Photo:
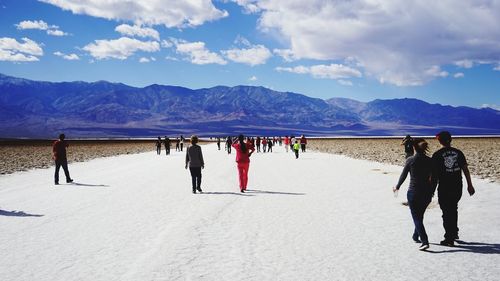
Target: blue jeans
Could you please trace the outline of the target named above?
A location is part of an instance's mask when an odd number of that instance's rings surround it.
[[[414,237],[418,236],[423,244],[428,244],[428,238],[423,222],[424,214],[428,205],[431,201],[432,197],[429,195],[417,193],[414,191],[408,191],[407,196],[409,206],[410,210],[414,223],[415,227],[414,232]]]

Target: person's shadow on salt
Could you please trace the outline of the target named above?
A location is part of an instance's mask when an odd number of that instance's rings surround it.
[[[455,246],[449,247],[442,246],[436,243],[431,244],[437,245],[446,249],[446,250],[437,251],[431,250],[427,250],[427,252],[434,253],[447,253],[462,252],[466,252],[482,254],[500,254],[500,244],[495,244],[475,242],[468,242],[460,240],[456,240]]]
[[[301,193],[287,192],[269,191],[253,189],[247,189],[246,192],[251,193],[269,194],[276,195],[306,195],[306,193]]]
[[[254,196],[256,195],[246,194],[248,193],[231,192],[224,192],[210,191],[206,192],[204,191],[197,194],[214,195],[229,195],[244,196],[248,197],[249,196]]]
[[[0,216],[4,216],[19,217],[42,217],[43,215],[36,214],[32,214],[26,213],[22,211],[11,211],[1,210],[0,208]]]
[[[83,183],[73,182],[69,184],[72,185],[84,187],[109,187],[109,185],[99,184],[89,184]]]

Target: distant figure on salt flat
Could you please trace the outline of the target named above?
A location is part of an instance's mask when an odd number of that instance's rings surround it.
[[[289,150],[290,140],[288,136],[285,136],[284,140],[283,140],[286,152],[288,153]]]
[[[162,142],[161,137],[158,137],[157,142],[156,140],[156,145],[157,155],[160,155],[161,154],[161,150]]]
[[[228,136],[226,142],[226,147],[228,154],[231,154],[231,148],[233,143],[232,138],[231,136]]]
[[[195,195],[196,191],[202,192],[201,185],[201,181],[202,177],[201,170],[204,169],[204,163],[202,151],[201,146],[197,145],[198,141],[198,137],[194,134],[191,138],[191,146],[187,147],[186,151],[185,168],[189,168],[192,180],[192,191]]]
[[[292,150],[294,150],[293,147],[295,143],[295,141],[296,139],[294,135],[291,135],[290,140],[290,150],[294,151]]]
[[[279,136],[278,140],[279,146],[282,146],[283,140],[281,136]]]
[[[218,150],[222,149],[220,147],[221,141],[220,137],[217,137],[217,144]]]
[[[73,179],[71,179],[68,168],[66,148],[69,146],[65,139],[65,134],[59,134],[59,140],[55,141],[52,148],[53,154],[53,159],[55,162],[55,168],[54,181],[55,185],[59,185],[59,172],[61,165],[64,171],[67,183],[73,182]]]
[[[176,152],[179,151],[180,151],[180,141],[178,137],[177,137],[175,141],[175,146]]]
[[[185,143],[185,139],[182,134],[180,137],[180,151],[183,151],[184,141]]]
[[[458,217],[458,203],[461,198],[463,185],[462,180],[462,171],[466,177],[468,193],[472,196],[475,192],[465,156],[461,151],[451,146],[452,137],[448,131],[443,131],[435,135],[442,147],[431,156],[434,163],[434,175],[432,183],[434,188],[439,184],[438,189],[438,199],[440,207],[442,211],[443,225],[445,230],[444,239],[440,244],[446,246],[454,246],[454,241],[459,239],[458,232],[459,230],[457,225]]]
[[[269,152],[273,152],[272,148],[274,144],[274,141],[270,138],[268,138],[267,143],[268,147],[267,151]]]
[[[257,135],[256,142],[257,153],[261,152],[261,138],[258,136]]]
[[[413,156],[414,152],[413,143],[413,139],[410,135],[406,135],[406,136],[402,141],[400,145],[402,145],[404,146],[405,154],[406,159],[407,159],[412,156]]]
[[[298,141],[299,140],[295,140],[294,144],[293,145],[293,150],[295,154],[296,159],[300,158],[299,157],[299,153],[300,145]]]
[[[170,139],[166,136],[165,135],[164,144],[166,152],[166,155],[169,155],[170,153],[170,147],[171,143]]]
[[[303,134],[300,139],[301,149],[302,152],[306,152],[306,148],[307,140],[305,136]]]
[[[255,150],[253,146],[249,146],[244,140],[245,140],[243,135],[238,135],[238,142],[235,141],[232,145],[236,151],[236,159],[239,177],[240,192],[244,193],[247,189],[248,177],[248,173],[250,161],[250,157]]]
[[[264,153],[266,152],[267,144],[267,139],[268,138],[264,137],[262,139],[262,152]]]
[[[427,207],[431,201],[435,190],[431,184],[432,168],[432,159],[425,154],[428,152],[428,143],[423,139],[414,139],[413,144],[416,154],[408,158],[397,184],[392,190],[396,194],[410,172],[410,182],[407,193],[408,204],[415,227],[412,239],[417,243],[421,243],[419,250],[425,250],[429,248],[429,243],[427,234],[423,223],[424,215]]]

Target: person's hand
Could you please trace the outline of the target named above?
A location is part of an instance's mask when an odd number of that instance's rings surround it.
[[[394,193],[398,191],[398,190],[395,186],[392,188],[393,192]]]
[[[467,189],[471,197],[475,192],[475,190],[473,186],[471,185],[469,185]]]
[[[188,167],[187,163],[185,166],[185,169],[189,168]]]
[[[202,165],[201,168],[204,169],[204,165]]]

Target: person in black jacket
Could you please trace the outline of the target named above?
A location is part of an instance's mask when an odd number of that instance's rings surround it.
[[[161,146],[162,144],[161,137],[158,137],[158,140],[156,142],[157,155],[160,155],[161,153]]]
[[[408,158],[397,184],[393,189],[395,193],[399,190],[406,178],[408,173],[410,173],[410,182],[407,194],[408,203],[415,226],[414,232],[412,237],[415,242],[420,242],[422,243],[418,250],[426,250],[429,246],[428,237],[423,223],[424,213],[432,198],[434,193],[433,187],[431,183],[432,169],[432,159],[426,155],[428,148],[428,143],[423,139],[415,139],[413,143],[414,148],[417,153],[413,156]]]
[[[197,145],[198,141],[198,137],[194,134],[191,138],[191,145],[186,150],[185,168],[187,169],[189,165],[189,168],[192,179],[192,192],[194,193],[198,192],[202,192],[201,185],[201,180],[202,176],[201,173],[201,169],[204,169],[204,161],[202,152],[201,147]]]
[[[413,156],[414,152],[413,143],[413,139],[410,135],[406,135],[406,137],[402,140],[401,145],[405,146],[404,147],[405,153],[405,158],[407,159],[412,156]]]
[[[451,147],[452,138],[450,133],[446,131],[441,131],[436,136],[442,148],[435,152],[432,157],[434,164],[434,170],[433,185],[434,189],[439,183],[438,190],[438,199],[442,214],[443,224],[445,231],[444,240],[439,243],[445,246],[454,246],[454,240],[458,239],[458,228],[457,224],[458,218],[458,203],[461,198],[463,185],[462,182],[462,172],[464,173],[468,186],[468,193],[472,196],[475,192],[465,156],[461,151],[455,148]]]
[[[67,156],[66,149],[68,146],[67,142],[65,140],[65,134],[60,134],[59,136],[59,140],[55,141],[53,144],[53,159],[55,162],[55,168],[54,181],[55,185],[59,185],[59,172],[61,165],[63,169],[66,177],[66,182],[69,183],[73,182],[73,179],[71,179],[68,168],[67,160]]]

